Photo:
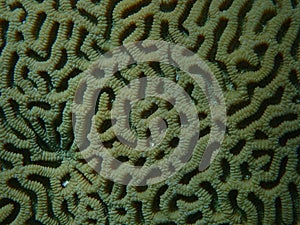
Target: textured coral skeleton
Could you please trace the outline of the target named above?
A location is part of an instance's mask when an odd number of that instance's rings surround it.
[[[0,224],[297,224],[300,220],[300,145],[300,3],[296,0],[160,0],[135,1],[131,0],[93,0],[87,1],[65,0],[38,0],[34,1],[0,0],[0,7],[0,172]],[[175,137],[166,141],[163,150],[141,157],[125,148],[119,148],[120,143],[111,131],[112,124],[107,121],[109,112],[119,84],[128,82],[137,77],[149,75],[169,78],[185,89],[197,107],[200,124],[200,137],[197,143],[199,154],[195,153],[183,169],[165,181],[154,185],[137,187],[122,185],[103,178],[88,165],[74,140],[71,107],[77,87],[84,71],[101,55],[119,45],[140,40],[162,40],[183,46],[196,53],[212,68],[225,96],[227,108],[227,121],[226,134],[219,153],[207,170],[199,173],[198,166],[201,152],[205,146],[211,129],[209,108],[203,93],[191,80],[171,66],[157,63],[135,65],[116,74],[113,80],[99,97],[98,111],[103,112],[99,121],[99,131],[116,158],[137,165],[144,165],[167,156],[177,141]],[[175,134],[179,125],[176,115],[165,102],[156,101],[157,111],[153,110],[153,105],[146,101],[141,103],[141,112],[137,108],[135,120],[137,124],[143,114],[152,117],[161,112],[165,113]],[[147,129],[140,128],[141,135],[147,135]]]
[[[226,130],[226,109],[225,100],[221,89],[209,68],[196,54],[183,47],[163,41],[153,40],[148,41],[144,41],[125,44],[103,55],[96,61],[92,63],[89,69],[85,71],[76,91],[72,107],[73,129],[76,142],[82,154],[95,171],[104,177],[120,184],[138,186],[151,185],[164,181],[179,171],[189,161],[193,154],[198,154],[202,156],[199,162],[199,171],[205,170],[213,161],[211,157],[216,155],[223,140]],[[211,112],[210,117],[210,135],[205,147],[200,153],[197,144],[200,137],[199,109],[199,99],[190,95],[180,84],[182,80],[192,82],[194,87],[198,87],[204,93]],[[120,82],[116,78],[120,76],[120,72],[131,66],[144,64],[145,63],[158,63],[166,65],[173,69],[176,83],[172,79],[152,74],[142,67],[137,79],[132,73],[128,81]],[[122,154],[127,156],[131,151],[135,158],[147,157],[147,162],[142,165],[136,165],[136,160],[130,162],[118,159],[116,155]],[[108,101],[101,97],[109,92],[110,87],[115,96]],[[151,155],[156,157],[149,163]],[[118,144],[114,144],[112,140],[118,140]]]

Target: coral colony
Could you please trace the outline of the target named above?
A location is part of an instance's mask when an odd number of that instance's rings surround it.
[[[0,0],[0,224],[104,224],[148,224],[153,225],[202,224],[300,224],[300,41],[300,5],[298,0],[122,0],[66,0],[6,1]],[[154,40],[180,46],[187,51],[174,52],[159,45],[139,44],[130,48],[119,46]],[[209,69],[192,65],[188,58],[195,54]],[[217,108],[222,102],[223,95],[226,121],[221,119]],[[207,83],[203,88],[191,73],[211,75],[200,78]],[[221,143],[212,139],[223,129],[224,135]],[[143,52],[159,60],[143,60]],[[209,164],[199,167],[201,160],[208,156]],[[180,149],[192,149],[185,155]],[[161,56],[167,56],[168,61],[161,61]],[[190,65],[185,70],[178,65]],[[129,63],[122,68],[121,63]],[[126,53],[124,58],[117,57]],[[112,73],[106,80],[107,73]]]

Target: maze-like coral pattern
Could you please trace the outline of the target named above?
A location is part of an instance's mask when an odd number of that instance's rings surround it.
[[[0,71],[1,75],[0,94],[0,224],[298,224],[300,219],[300,145],[300,5],[297,0],[160,0],[146,1],[123,0],[80,1],[72,0],[38,0],[34,1],[0,0]],[[150,186],[136,187],[121,185],[100,177],[84,160],[74,140],[71,107],[75,92],[83,71],[102,54],[124,43],[146,39],[151,40],[163,40],[184,46],[197,54],[208,63],[214,72],[223,90],[227,107],[227,121],[226,134],[221,150],[210,167],[202,173],[198,171],[197,155],[178,173],[164,182]],[[199,101],[200,137],[198,143],[200,150],[206,142],[210,132],[210,114],[202,94],[191,82],[180,80],[178,82],[195,101]],[[116,82],[127,82],[142,72],[174,79],[175,70],[166,65],[150,63],[144,67],[135,66],[117,74]],[[164,157],[164,152],[142,158],[136,158],[116,152],[124,161],[128,160],[139,165]],[[118,141],[108,131],[111,124],[99,123],[99,129],[108,140],[108,145],[113,147]],[[108,104],[100,104],[104,110],[109,110],[109,102],[115,94],[115,90],[109,87],[101,99]],[[151,106],[145,104],[145,112],[152,113]],[[161,104],[161,110],[168,110],[168,106]]]

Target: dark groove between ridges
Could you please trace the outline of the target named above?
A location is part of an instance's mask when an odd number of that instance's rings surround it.
[[[153,199],[151,208],[153,212],[157,212],[160,211],[160,201],[161,203],[160,199],[163,194],[167,191],[168,187],[168,185],[164,184],[166,185],[161,186],[157,191]]]
[[[246,14],[251,10],[254,0],[250,0],[245,3],[244,4],[241,8],[238,14],[238,25],[236,29],[236,32],[233,39],[228,47],[228,53],[232,53],[235,50],[240,46],[240,42],[239,39],[242,34],[242,27],[246,18]]]
[[[23,140],[27,140],[27,137],[19,131],[14,128],[15,127],[10,126],[11,131],[20,139]]]
[[[197,53],[199,49],[202,45],[205,39],[205,37],[201,34],[200,33],[197,37],[197,39],[195,45],[192,47],[188,48],[189,50],[195,53]]]
[[[209,205],[210,209],[214,212],[216,212],[218,205],[218,195],[216,189],[212,186],[210,182],[205,181],[199,184],[200,189],[201,188],[208,192],[209,195],[211,195],[211,201]]]
[[[279,184],[281,179],[285,173],[286,172],[286,168],[288,160],[288,158],[287,156],[285,157],[281,160],[280,166],[278,172],[278,174],[275,180],[269,181],[262,181],[260,182],[260,186],[265,189],[267,189],[269,190],[275,187]]]
[[[178,208],[177,201],[180,200],[187,202],[194,202],[198,200],[198,197],[195,195],[187,196],[180,194],[175,194],[169,201],[169,205],[168,203],[169,209],[172,213],[173,212],[177,210],[178,210]]]
[[[55,69],[58,70],[62,69],[67,64],[68,58],[67,50],[65,49],[61,49],[61,54],[59,59],[57,63],[56,65],[55,63]]]
[[[99,24],[98,23],[98,18],[85,10],[84,8],[77,8],[80,15],[85,18],[89,21],[95,25]]]
[[[201,11],[200,13],[199,11],[199,16],[196,20],[196,24],[201,27],[201,26],[205,26],[204,25],[207,20],[208,15],[209,11],[210,3],[211,5],[211,0],[209,0],[205,1],[205,2]]]
[[[19,182],[17,178],[12,178],[7,181],[7,186],[18,191],[20,191],[24,193],[25,195],[29,197],[31,201],[30,204],[33,212],[37,210],[37,201],[38,197],[36,193],[33,191],[29,189],[22,186],[20,182]],[[56,220],[56,222],[58,222],[56,217],[54,216],[51,205],[50,204],[51,209],[49,212],[49,206],[48,204],[47,209],[48,207],[47,212],[51,214],[48,215],[51,216],[52,219]],[[32,215],[30,219],[28,220],[35,221],[35,215]],[[46,203],[49,204],[49,201]]]
[[[288,113],[283,115],[277,116],[271,119],[269,123],[271,127],[275,128],[279,126],[283,123],[287,121],[292,121],[297,120],[298,116],[298,114],[294,113]]]
[[[87,54],[85,52],[81,51],[81,46],[85,45],[84,44],[84,42],[89,33],[84,27],[81,27],[79,30],[78,39],[77,43],[75,45],[75,50],[76,56],[80,57],[81,58],[85,58],[83,59],[89,60],[89,58]]]
[[[224,88],[226,88],[228,90],[233,90],[231,89],[236,90],[236,86],[234,82],[232,82],[232,78],[231,80],[230,75],[227,68],[226,64],[218,60],[215,60],[215,61],[220,69],[221,69],[221,71],[223,78],[224,82],[223,84]]]
[[[72,35],[74,27],[74,22],[72,21],[67,21],[66,24],[67,22],[66,35],[67,39],[70,39]]]
[[[128,17],[137,13],[138,12],[144,7],[148,6],[151,2],[151,0],[144,0],[142,1],[136,1],[136,3],[127,7],[122,10],[121,17],[123,19],[127,18]]]
[[[280,137],[279,138],[279,144],[282,146],[286,146],[287,143],[289,139],[292,139],[300,136],[300,129],[295,129],[297,130],[292,130],[285,133]]]
[[[79,173],[79,174],[83,179],[89,183],[89,185],[93,185],[94,184],[90,181],[91,180],[87,178],[84,173],[79,170],[80,169],[75,169],[75,171]]]
[[[51,77],[47,71],[37,71],[37,74],[44,80],[45,84],[45,85],[47,92],[50,92],[53,88],[52,78]]]
[[[262,59],[269,47],[270,46],[266,43],[260,43],[256,45],[255,45],[253,49],[254,49],[254,51],[257,55],[259,59]]]
[[[226,182],[227,182],[230,175],[230,165],[229,161],[225,158],[222,158],[220,162],[220,167],[222,168],[222,172],[219,177],[220,180],[225,183]]]
[[[193,177],[197,175],[199,173],[199,169],[197,168],[185,174],[184,175],[180,181],[178,182],[181,184],[187,184],[185,185],[189,184],[189,183]]]
[[[219,9],[220,11],[224,11],[230,8],[233,2],[233,0],[226,0],[224,1],[223,1],[219,7]]]
[[[230,149],[230,153],[234,155],[238,155],[244,147],[246,145],[246,141],[243,139],[241,140],[240,140]]]
[[[42,27],[46,20],[47,15],[46,14],[45,12],[41,12],[37,14],[36,17],[35,21],[33,22],[32,33],[36,40],[38,40],[40,36],[40,32]]]
[[[258,158],[263,156],[268,155],[270,158],[269,162],[262,166],[261,167],[264,171],[268,171],[270,170],[274,155],[274,151],[272,150],[266,150],[260,149],[262,150],[255,150],[252,152],[252,156],[256,159],[258,159]]]
[[[248,61],[244,59],[240,59],[236,64],[236,68],[239,73],[242,73],[252,71],[258,71],[261,67],[260,63],[257,64],[259,65],[254,65],[252,64]]]
[[[255,224],[259,225],[263,225],[264,211],[264,205],[263,201],[259,199],[260,198],[256,196],[255,193],[251,192],[252,193],[249,193],[247,198],[251,203],[252,201],[252,203],[256,209],[257,215],[257,223]]]
[[[290,184],[289,182],[288,189],[291,197],[292,205],[293,220],[292,224],[297,224],[298,221],[299,223],[300,213],[300,199],[299,194],[297,190],[297,184],[296,184],[292,182]],[[299,183],[298,185],[298,191],[299,189]]]
[[[252,102],[249,100],[246,100],[239,102],[235,104],[230,105],[228,111],[227,109],[227,113],[230,117],[231,116],[240,110],[244,108],[250,104]]]
[[[268,139],[269,138],[267,134],[261,130],[259,130],[259,129],[255,131],[254,136],[255,139],[261,139],[259,140]]]
[[[142,41],[140,40],[144,40],[148,38],[152,28],[153,20],[153,16],[154,15],[150,14],[146,16],[144,20],[145,27],[144,30],[143,34],[139,40]]]
[[[7,143],[3,145],[3,151],[6,151],[11,153],[18,154],[23,156],[23,165],[27,165],[30,164],[30,159],[31,155],[29,149],[21,148],[16,147],[14,144],[10,143]]]
[[[249,179],[252,175],[251,170],[250,172],[251,168],[249,168],[249,164],[246,162],[242,162],[244,163],[240,164],[240,169],[242,177],[242,181],[243,180]]]
[[[254,29],[254,31],[256,34],[261,33],[266,26],[268,22],[269,21],[274,17],[276,16],[276,12],[275,9],[266,9],[261,17],[259,21]]]
[[[69,72],[67,72],[67,75],[62,79],[61,80],[57,85],[56,88],[56,92],[62,92],[67,90],[68,88],[68,84],[70,80],[78,75],[83,71],[77,68],[75,68],[73,69]]]
[[[253,83],[249,83],[247,86],[248,93],[249,97],[252,97],[254,92],[255,88],[259,87],[262,88],[266,87],[273,79],[277,76],[278,70],[283,62],[283,57],[281,53],[279,53],[275,56],[274,61],[274,66],[268,75],[258,82]],[[228,115],[230,116],[234,114],[241,109],[246,107],[251,103],[250,99],[242,101],[240,103],[234,104],[230,106],[227,112]]]
[[[50,152],[54,152],[58,150],[50,145],[49,144],[47,139],[45,140],[40,136],[38,131],[34,127],[28,119],[22,116],[22,118],[24,121],[24,122],[27,126],[29,128],[34,132],[35,136],[35,140],[37,144],[38,147],[44,151]]]
[[[247,215],[245,211],[241,208],[239,207],[237,202],[238,190],[231,190],[228,195],[229,201],[234,213],[239,215],[240,219],[241,217],[241,222],[242,224],[246,222],[247,222]]]
[[[164,222],[156,224],[157,225],[178,225],[174,222],[170,221],[165,221],[167,222]]]
[[[23,22],[27,16],[27,12],[21,2],[17,2],[17,1],[15,2],[10,2],[9,7],[11,11],[14,11],[20,9],[24,12],[22,16],[18,18],[21,19],[18,21],[22,22],[21,21]]]
[[[0,34],[1,34],[0,38],[1,42],[0,43],[1,44],[0,47],[0,56],[6,44],[7,34],[8,29],[9,25],[9,22],[5,20],[1,19],[0,22]]]
[[[56,146],[59,150],[59,148],[63,150],[68,150],[63,148],[62,147],[62,138],[58,128],[62,123],[63,121],[63,115],[66,104],[66,102],[63,102],[58,104],[59,112],[52,120],[52,126],[51,126],[53,129],[53,137],[51,137],[50,143],[52,146]],[[72,137],[71,135],[70,138]]]
[[[136,211],[135,216],[135,222],[138,224],[144,224],[145,222],[145,220],[143,214],[142,207],[143,209],[142,204],[142,202],[140,201],[133,201],[131,204],[132,206],[135,210]]]
[[[299,175],[300,175],[300,146],[298,146],[296,151],[297,157],[297,163],[296,170]]]
[[[277,42],[280,43],[282,42],[282,40],[285,36],[288,31],[288,30],[290,27],[291,23],[291,19],[289,18],[283,22],[280,28],[277,33],[276,38]]]
[[[107,41],[108,40],[111,38],[111,34],[113,25],[113,11],[117,4],[121,2],[123,0],[111,0],[107,7],[105,16],[107,20],[107,26],[104,33],[104,37]]]
[[[263,115],[265,110],[266,110],[269,105],[275,105],[280,103],[284,91],[283,87],[279,87],[276,91],[273,96],[267,99],[263,100],[256,112],[253,114],[244,119],[237,124],[237,128],[239,129],[243,129],[255,121],[259,120]]]
[[[276,225],[280,225],[283,224],[282,217],[282,205],[280,197],[277,197],[275,200],[275,223]]]
[[[162,12],[166,12],[166,13],[174,11],[175,7],[176,8],[178,1],[176,0],[172,0],[168,2],[161,2],[160,5],[160,9]]]
[[[57,38],[60,24],[58,22],[54,22],[54,23],[51,28],[49,32],[50,35],[45,46],[46,51],[46,55],[44,56],[39,55],[37,52],[31,49],[28,49],[25,53],[29,58],[33,58],[35,60],[39,62],[46,61],[50,59],[52,51],[52,47]]]
[[[30,110],[32,110],[33,107],[37,107],[45,110],[49,110],[51,109],[51,105],[49,103],[41,101],[30,101],[32,102],[28,102],[27,107]]]
[[[292,45],[291,49],[291,53],[292,57],[296,60],[298,60],[298,53],[300,45],[300,27],[299,27],[297,35]]]
[[[122,31],[118,38],[119,42],[119,43],[121,46],[126,39],[127,38],[136,30],[137,26],[135,23],[131,23],[129,24],[125,27],[123,29],[123,33]]]
[[[106,220],[105,225],[108,225],[109,223],[109,213],[108,206],[100,196],[98,193],[91,193],[87,195],[89,196],[88,197],[94,198],[95,199],[99,201],[103,207],[104,215],[106,216]]]
[[[183,26],[184,21],[187,19],[190,13],[190,12],[196,1],[197,0],[188,0],[185,5],[185,7],[178,20],[178,29],[183,33],[187,35],[189,35],[189,31],[184,27]]]
[[[31,174],[27,176],[28,181],[29,180],[36,181],[43,185],[46,190],[47,204],[47,212],[49,216],[50,217],[56,220],[55,213],[54,215],[51,199],[49,196],[50,191],[51,193],[51,188],[50,179],[47,177],[35,174]]]
[[[199,210],[195,212],[187,215],[185,219],[186,224],[195,224],[195,223],[203,218],[203,215],[201,211]]]
[[[77,5],[78,0],[69,0],[72,10],[73,9],[77,8],[76,7],[76,3]]]
[[[274,65],[272,69],[268,75],[263,78],[263,79],[258,82],[253,83],[249,83],[247,86],[248,95],[251,97],[253,96],[254,90],[254,89],[258,87],[263,88],[265,88],[269,83],[270,85],[271,81],[275,79],[278,74],[278,71],[281,66],[283,63],[283,56],[280,52],[275,56],[273,65]]]
[[[228,19],[226,18],[220,18],[218,24],[214,30],[214,36],[213,45],[208,53],[207,57],[210,61],[214,62],[216,61],[215,59],[218,48],[218,43],[227,26],[228,22]]]
[[[0,199],[0,208],[2,208],[7,205],[10,204],[14,205],[13,206],[13,209],[11,213],[2,221],[0,223],[2,225],[10,224],[15,221],[15,220],[19,213],[21,208],[21,204],[9,198],[4,198]]]
[[[76,217],[69,209],[68,201],[65,199],[64,199],[61,204],[61,211],[66,215],[69,217],[73,218],[74,219]]]
[[[292,69],[289,74],[289,79],[290,81],[294,86],[295,87],[300,90],[300,80],[298,78],[298,72],[294,69]],[[300,36],[299,37],[300,39]]]
[[[15,73],[15,69],[19,59],[19,54],[18,56],[17,52],[12,52],[10,56],[9,57],[8,73],[7,74],[6,80],[7,84],[6,82],[7,87],[12,87],[14,84]]]

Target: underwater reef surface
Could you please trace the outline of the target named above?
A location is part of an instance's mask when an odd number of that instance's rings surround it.
[[[15,0],[0,1],[0,224],[223,224],[296,224],[300,222],[300,7],[299,0],[146,0],[142,1],[128,0],[44,0],[27,1]],[[138,135],[149,136],[149,130],[139,122],[163,114],[170,130],[161,146],[155,149],[149,154],[133,151],[118,139],[112,130],[114,124],[109,122],[111,106],[118,93],[118,87],[123,86],[136,77],[150,76],[165,77],[175,82],[189,94],[198,112],[200,135],[191,158],[181,170],[164,181],[152,185],[134,186],[120,184],[100,176],[89,164],[76,143],[72,122],[72,106],[76,90],[84,73],[99,56],[123,44],[142,40],[162,40],[182,46],[195,53],[210,66],[222,90],[226,103],[227,117],[225,138],[211,165],[205,171],[199,171],[198,166],[211,130],[211,114],[205,95],[190,77],[170,65],[154,62],[138,64],[118,72],[100,94],[96,113],[99,136],[104,140],[107,148],[120,161],[139,166],[148,165],[169,156],[180,140],[180,124],[172,107],[167,102],[146,99],[136,108],[133,120],[134,128]],[[92,162],[101,166],[101,159]]]

